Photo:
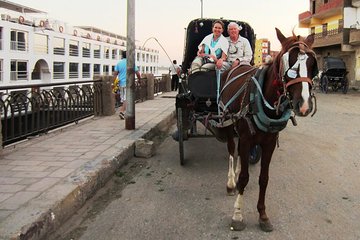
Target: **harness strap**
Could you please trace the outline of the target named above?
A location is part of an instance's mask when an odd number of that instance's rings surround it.
[[[220,123],[212,119],[211,118],[208,122],[211,126],[215,127],[220,128],[226,127],[232,125],[234,123],[232,119],[228,119],[222,122],[220,122]]]
[[[285,88],[287,88],[292,85],[298,83],[302,82],[306,82],[310,84],[311,87],[313,84],[312,80],[306,77],[300,77],[298,78],[297,78],[286,83]]]
[[[250,78],[252,79],[256,86],[258,90],[258,91],[260,94],[264,104],[265,104],[265,106],[271,110],[275,110],[276,109],[272,107],[268,102],[263,95],[262,90],[262,89],[259,84],[256,78],[254,77]]]
[[[248,85],[248,81],[247,83],[241,86],[241,87],[232,97],[224,106],[222,103],[223,107],[223,111],[225,111],[230,104],[234,102],[234,101],[244,90],[247,86]]]
[[[220,93],[220,94],[219,98],[225,89],[227,87],[233,82],[239,78],[243,76],[256,69],[254,66],[253,68],[249,69],[249,70],[238,75],[234,77],[229,80],[226,81],[226,83],[222,89]],[[230,76],[231,72],[229,72],[228,76]]]
[[[221,108],[223,112],[224,111],[225,111],[229,105],[233,103],[237,97],[241,96],[240,95],[244,90],[247,87],[248,83],[245,84],[240,87],[242,88],[238,89],[238,90],[226,104],[225,105],[221,99],[220,101],[220,97],[225,89],[227,87],[233,82],[239,78],[255,70],[257,68],[253,67],[248,70],[226,81],[226,83],[222,89],[218,96],[218,99],[219,113]],[[236,68],[240,67],[238,66],[235,68],[230,70],[228,77]]]

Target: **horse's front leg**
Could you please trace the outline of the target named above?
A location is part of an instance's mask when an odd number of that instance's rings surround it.
[[[274,141],[269,144],[268,144],[261,146],[262,148],[261,168],[260,172],[259,181],[259,196],[258,200],[257,207],[259,214],[259,224],[261,229],[266,232],[270,232],[273,230],[273,226],[270,221],[266,213],[265,198],[269,177],[269,167],[274,149],[275,149],[276,139],[274,139]]]
[[[240,173],[238,179],[237,188],[239,192],[234,205],[234,212],[231,223],[231,230],[240,231],[246,228],[246,224],[243,217],[242,212],[244,208],[244,190],[249,180],[249,175],[248,168],[249,164],[247,160],[249,157],[249,153],[250,147],[248,147],[242,146],[241,150],[240,147],[241,144],[239,139],[238,150],[241,162],[241,168]]]
[[[227,145],[229,154],[228,173],[227,190],[228,195],[235,195],[236,189],[236,183],[235,178],[236,176],[234,170],[234,159],[235,145],[234,138],[230,137],[229,137],[227,141]]]

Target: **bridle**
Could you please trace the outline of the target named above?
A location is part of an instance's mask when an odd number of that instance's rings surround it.
[[[298,71],[301,70],[299,71],[306,69],[306,62],[309,57],[308,54],[312,55],[316,60],[316,55],[314,51],[307,46],[307,44],[302,41],[298,41],[294,43],[293,43],[287,51],[281,58],[280,69],[281,79],[283,83],[285,88],[283,89],[286,91],[288,87],[297,83],[302,82],[306,82],[310,84],[311,87],[313,84],[312,80],[306,76],[301,76],[301,72]],[[289,63],[289,58],[290,52],[295,49],[299,49],[299,52],[297,57],[297,61],[290,68]],[[286,81],[286,74],[296,74],[296,77],[289,81]],[[300,77],[297,77],[298,74],[300,74]]]
[[[281,102],[281,98],[286,97],[289,101],[291,109],[293,109],[292,102],[288,89],[291,86],[295,84],[305,82],[309,84],[311,89],[313,85],[313,81],[307,75],[307,68],[306,63],[309,55],[313,56],[316,61],[316,54],[305,42],[301,41],[295,41],[289,48],[281,57],[280,62],[279,72],[280,78],[282,82],[283,88],[283,92],[280,96],[278,102]],[[290,67],[289,60],[289,56],[291,51],[296,50],[294,49],[299,49],[299,51],[296,62]],[[316,99],[314,94],[312,93],[310,98],[314,99],[315,106],[313,114],[311,116],[315,115],[316,109]]]

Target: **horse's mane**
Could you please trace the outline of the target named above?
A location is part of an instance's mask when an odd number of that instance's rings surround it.
[[[273,62],[273,76],[275,76],[275,78],[273,82],[274,85],[278,85],[281,84],[281,76],[279,76],[280,71],[281,59],[283,55],[287,52],[292,45],[293,44],[298,41],[304,41],[304,37],[295,35],[294,31],[292,31],[292,36],[291,36],[287,38],[281,43],[282,47],[280,51],[276,56]]]

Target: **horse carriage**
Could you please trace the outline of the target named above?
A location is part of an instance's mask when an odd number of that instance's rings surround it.
[[[182,76],[180,76],[181,81],[178,94],[176,99],[177,119],[177,124],[178,130],[174,138],[179,142],[180,162],[181,166],[185,164],[184,147],[184,141],[192,138],[210,136],[215,136],[219,141],[224,141],[214,130],[216,124],[221,120],[223,120],[223,116],[219,114],[217,99],[219,88],[217,81],[215,68],[213,63],[204,64],[199,71],[194,73],[190,71],[190,66],[196,55],[199,45],[203,38],[212,32],[212,23],[217,19],[196,19],[191,21],[186,29],[186,39],[184,51],[184,56],[182,64]],[[255,44],[255,37],[254,32],[250,25],[245,22],[232,20],[227,20],[221,19],[225,26],[223,34],[226,38],[228,35],[226,31],[228,23],[233,22],[238,23],[242,28],[240,35],[248,39],[253,51]],[[261,148],[258,146],[253,149],[249,159],[250,163],[256,163],[261,158]],[[200,134],[197,130],[197,123],[201,123],[210,133],[206,135]],[[179,135],[180,132],[184,133]]]
[[[187,27],[183,60],[181,81],[176,99],[177,130],[173,137],[179,142],[180,164],[184,165],[184,142],[198,136],[197,123],[201,123],[219,141],[226,142],[229,155],[229,169],[226,187],[228,195],[237,194],[231,224],[231,230],[242,231],[246,226],[243,216],[244,191],[249,179],[249,160],[257,160],[261,157],[259,184],[260,189],[257,207],[259,214],[259,225],[262,230],[267,232],[272,231],[273,227],[266,213],[265,200],[265,195],[269,177],[269,167],[271,159],[279,138],[279,132],[285,128],[289,120],[296,126],[295,116],[305,117],[316,112],[316,99],[312,91],[313,84],[312,80],[317,73],[316,55],[311,48],[314,40],[314,35],[303,37],[293,34],[287,38],[276,28],[276,35],[281,44],[282,48],[273,61],[259,68],[246,64],[237,66],[222,73],[218,83],[215,68],[203,65],[200,71],[193,72],[189,71],[192,62],[196,55],[198,46],[204,37],[212,32],[212,24],[216,19],[201,19],[192,20]],[[234,20],[242,27],[240,35],[247,38],[254,50],[255,38],[254,32],[248,23]],[[224,23],[225,27],[223,35],[227,36],[226,30],[228,24],[233,21],[221,19]],[[237,137],[237,159],[235,155],[235,141]]]
[[[322,92],[327,93],[330,86],[332,90],[336,92],[340,89],[345,95],[348,91],[349,86],[349,82],[347,76],[348,72],[346,69],[345,63],[342,59],[334,57],[325,57],[324,60],[324,64],[322,73],[320,79],[320,84]]]

